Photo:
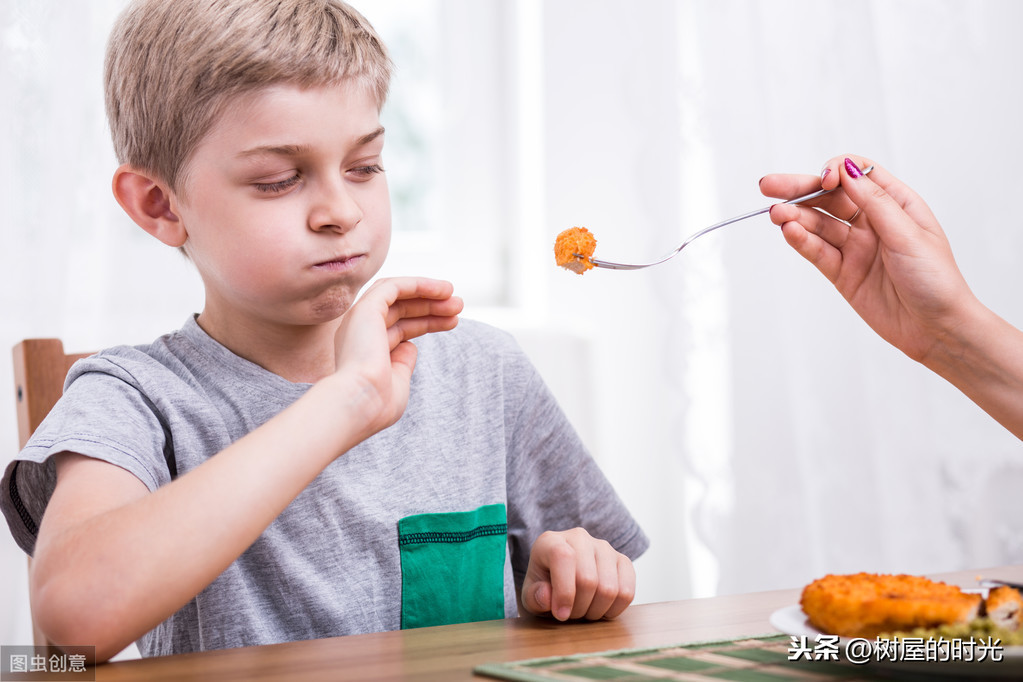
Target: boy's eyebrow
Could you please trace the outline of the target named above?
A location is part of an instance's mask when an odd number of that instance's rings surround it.
[[[265,155],[292,156],[299,155],[308,150],[308,147],[301,145],[263,145],[242,151],[237,156],[243,158],[254,156]]]
[[[261,155],[296,156],[309,150],[309,147],[302,145],[269,145],[259,146],[239,152],[238,156],[242,158]],[[381,126],[371,132],[356,139],[355,146],[359,147],[370,143],[385,132],[385,128]]]
[[[375,139],[385,132],[384,126],[380,126],[375,130],[370,133],[359,138],[356,143],[357,146],[361,146],[367,144]]]

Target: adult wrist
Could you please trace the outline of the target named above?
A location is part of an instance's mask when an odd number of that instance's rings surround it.
[[[954,321],[946,325],[943,331],[937,335],[936,342],[926,357],[921,359],[921,363],[945,378],[957,384],[969,378],[998,372],[997,367],[1001,362],[1001,352],[998,348],[1007,328],[1012,329],[1005,321],[971,295],[956,314],[948,317]]]

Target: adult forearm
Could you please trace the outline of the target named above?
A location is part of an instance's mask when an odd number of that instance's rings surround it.
[[[1023,332],[979,303],[965,314],[957,325],[943,336],[923,363],[955,386],[1013,434],[1023,440]]]

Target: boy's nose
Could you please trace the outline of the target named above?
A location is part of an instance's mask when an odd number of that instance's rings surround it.
[[[344,185],[343,180],[326,187],[318,194],[309,214],[309,228],[315,231],[332,230],[342,233],[349,231],[356,226],[363,217],[363,213],[358,203]]]

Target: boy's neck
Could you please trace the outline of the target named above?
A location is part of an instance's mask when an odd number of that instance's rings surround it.
[[[197,317],[198,325],[212,338],[237,355],[294,383],[314,383],[335,371],[336,366],[334,338],[340,319],[318,325],[269,325],[249,326],[236,320],[229,325],[222,325],[204,312]]]

